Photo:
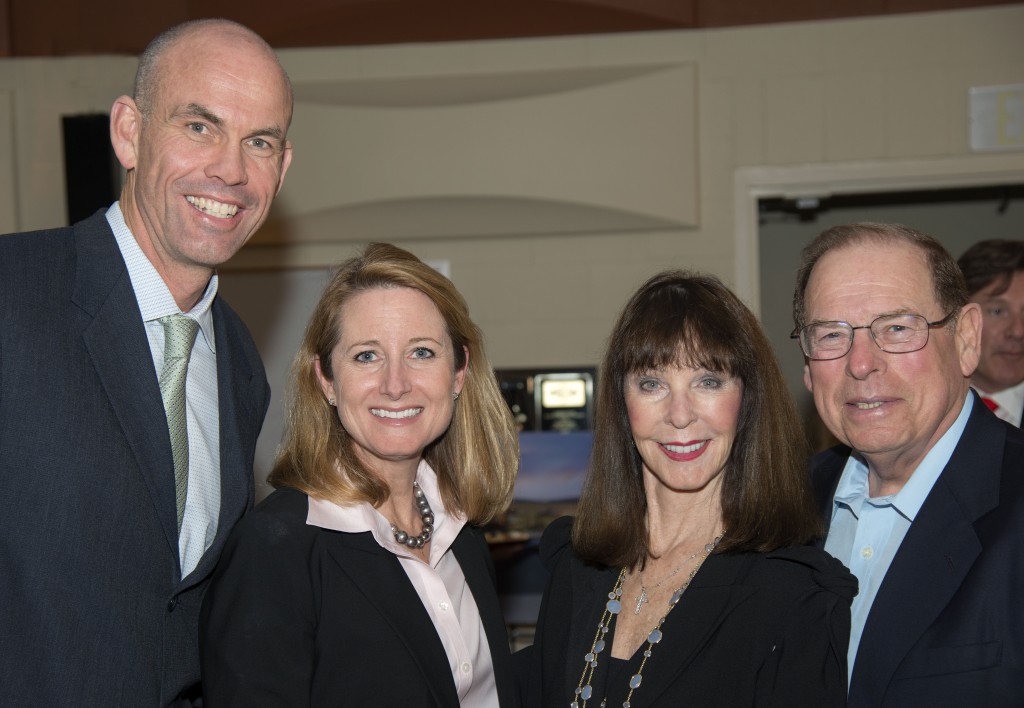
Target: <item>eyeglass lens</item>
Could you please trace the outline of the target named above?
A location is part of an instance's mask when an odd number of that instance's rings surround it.
[[[870,329],[871,335],[877,346],[884,351],[891,353],[905,353],[915,351],[923,347],[927,341],[929,328],[927,320],[920,315],[906,314],[879,316],[868,326],[854,327],[844,322],[825,322],[809,325],[801,331],[800,341],[805,354],[812,359],[832,359],[844,356],[851,349],[855,329]]]

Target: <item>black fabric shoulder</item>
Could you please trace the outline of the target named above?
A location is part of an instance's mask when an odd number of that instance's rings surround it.
[[[308,514],[308,498],[306,494],[290,487],[282,487],[277,489],[256,506],[255,512],[265,513],[280,517],[293,518],[297,515],[301,515],[303,522]]]
[[[233,530],[228,542],[233,551],[239,546],[253,546],[253,550],[265,556],[271,549],[289,547],[296,544],[305,545],[315,541],[318,528],[305,523],[308,513],[308,497],[303,493],[290,488],[280,488],[263,500],[254,510],[243,517]],[[262,548],[262,553],[256,550]]]
[[[792,570],[809,576],[822,588],[840,596],[852,599],[858,592],[858,581],[841,562],[822,549],[808,546],[796,546],[776,550],[765,555],[767,560],[793,564]]]
[[[237,338],[241,347],[254,370],[254,374],[258,375],[265,383],[266,379],[265,369],[252,335],[245,323],[230,305],[223,297],[218,296],[214,301],[215,317],[221,318],[226,326],[225,328],[230,335]]]
[[[571,551],[571,540],[573,517],[565,516],[554,520],[543,532],[539,547],[539,557],[546,568],[550,571],[556,566],[565,553]]]

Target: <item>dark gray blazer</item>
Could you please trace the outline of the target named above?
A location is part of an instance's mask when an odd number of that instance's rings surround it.
[[[308,497],[294,489],[280,488],[241,522],[229,540],[203,606],[200,640],[207,708],[235,707],[286,708],[458,708],[459,701],[447,656],[431,619],[397,557],[380,547],[369,533],[346,533],[307,525]],[[514,708],[516,699],[507,635],[495,588],[494,567],[480,532],[466,525],[451,546],[475,600],[489,644],[500,706]]]
[[[908,531],[880,587],[869,613],[855,661],[849,696],[849,708],[892,708],[985,706],[989,708],[1024,707],[1024,447],[1024,432],[996,418],[977,397],[960,442]],[[818,455],[812,465],[816,490],[827,525],[831,521],[832,497],[851,450],[839,446]]]
[[[229,531],[253,502],[252,466],[256,439],[269,405],[269,389],[260,359],[245,325],[219,297],[213,305],[217,354],[222,500],[217,538],[195,570],[183,580],[179,575],[173,466],[166,420],[150,349],[127,270],[102,211],[73,227],[0,237],[0,657],[0,704],[15,706],[165,706],[199,697],[198,613],[208,581]]]

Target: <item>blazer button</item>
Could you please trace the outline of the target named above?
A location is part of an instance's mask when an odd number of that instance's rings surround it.
[[[167,605],[167,610],[169,613],[175,610],[178,603],[178,597],[172,597],[169,601]]]

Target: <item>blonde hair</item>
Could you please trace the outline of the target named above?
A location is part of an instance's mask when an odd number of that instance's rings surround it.
[[[445,323],[453,348],[456,369],[466,367],[464,384],[448,430],[425,448],[424,457],[436,473],[444,507],[462,513],[470,523],[483,524],[505,510],[511,501],[519,459],[518,438],[511,412],[503,399],[484,350],[482,334],[470,318],[465,300],[448,279],[408,252],[391,244],[370,244],[362,254],[341,264],[325,289],[307,327],[303,342],[293,364],[287,433],[268,481],[275,487],[288,486],[314,497],[347,506],[366,501],[378,508],[391,494],[387,484],[357,458],[353,441],[324,397],[313,363],[319,358],[323,375],[332,380],[331,353],[339,341],[342,307],[352,296],[371,289],[405,287],[420,291],[434,303]]]

